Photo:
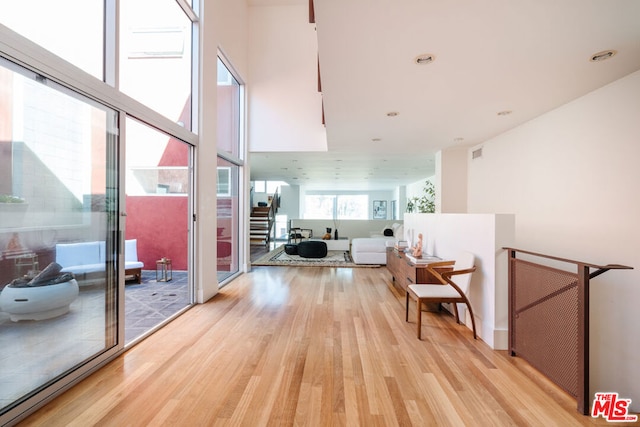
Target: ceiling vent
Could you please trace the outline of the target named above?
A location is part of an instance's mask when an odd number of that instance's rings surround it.
[[[475,149],[477,150],[472,151],[472,159],[476,159],[482,157],[482,148]]]

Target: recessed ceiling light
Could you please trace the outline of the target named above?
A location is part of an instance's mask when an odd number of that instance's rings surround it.
[[[505,110],[498,112],[497,115],[500,116],[506,116],[511,114],[512,112],[512,110]]]
[[[607,51],[603,51],[593,54],[590,59],[591,62],[598,62],[606,60],[614,56],[617,52],[618,51],[612,50],[605,50]]]
[[[454,142],[458,143],[464,141],[464,138],[460,137],[458,137],[454,139]]]
[[[381,140],[381,138],[372,138],[372,141],[375,142],[380,142]]]
[[[432,54],[421,54],[414,58],[414,62],[419,65],[426,65],[431,63],[435,60],[435,56]]]
[[[399,115],[399,113],[397,112],[391,111],[393,112],[388,112],[387,115],[389,117],[395,117]]]

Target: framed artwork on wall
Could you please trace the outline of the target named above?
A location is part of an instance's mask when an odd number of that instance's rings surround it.
[[[373,219],[386,219],[387,217],[387,202],[382,200],[375,200],[373,203]]]

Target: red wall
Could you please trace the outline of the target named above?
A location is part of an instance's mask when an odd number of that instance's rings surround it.
[[[126,201],[127,220],[126,233],[126,239],[137,239],[137,250],[139,260],[144,263],[144,270],[156,270],[156,260],[166,257],[172,259],[172,266],[174,270],[187,270],[188,248],[188,198],[179,196],[127,196]]]

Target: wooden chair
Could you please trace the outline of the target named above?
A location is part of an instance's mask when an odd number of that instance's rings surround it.
[[[457,306],[457,303],[464,303],[468,308],[471,319],[474,339],[476,339],[476,330],[474,317],[471,305],[467,296],[472,274],[477,269],[474,265],[474,255],[468,252],[461,252],[454,261],[449,261],[437,262],[429,265],[428,269],[442,284],[412,284],[407,287],[406,296],[406,314],[405,319],[408,323],[409,301],[412,296],[417,302],[417,333],[418,339],[421,339],[421,322],[422,312],[421,307],[422,303],[453,303],[453,306],[456,322],[460,323]]]

